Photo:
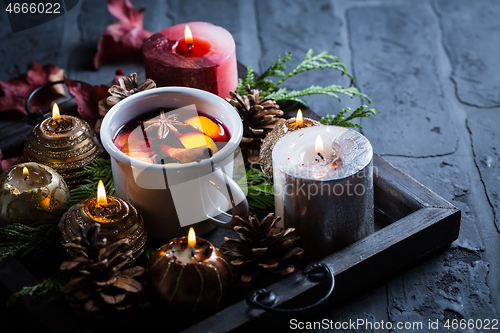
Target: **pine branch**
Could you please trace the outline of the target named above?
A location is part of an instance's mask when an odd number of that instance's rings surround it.
[[[362,93],[355,87],[351,87],[345,88],[341,86],[337,85],[332,85],[324,87],[314,85],[302,90],[293,90],[289,92],[284,87],[272,92],[266,96],[269,98],[273,98],[277,101],[288,100],[296,101],[301,103],[307,106],[307,104],[302,100],[298,97],[316,94],[324,94],[329,96],[334,97],[340,100],[339,93],[346,95],[352,98],[355,96],[359,96],[360,98],[365,99],[371,103],[371,99],[366,95]]]
[[[71,276],[71,273],[61,271],[57,271],[54,275],[47,279],[34,286],[25,286],[20,290],[10,296],[7,302],[7,307],[13,306],[18,299],[24,296],[28,295],[32,296],[34,300],[40,299],[47,296],[51,296],[47,300],[48,302],[52,301],[57,298],[62,296],[63,292],[64,285],[68,282]]]
[[[279,55],[276,63],[272,62],[270,67],[263,72],[254,82],[256,87],[260,87],[265,89],[272,90],[276,88],[280,83],[287,79],[287,75],[285,73],[286,67],[285,63],[290,61],[292,57],[292,52],[288,51],[285,55],[283,61]],[[266,78],[271,77],[284,77],[284,79],[280,80],[281,82],[275,83],[271,80]],[[264,98],[264,96],[261,97]]]
[[[328,115],[320,119],[320,122],[324,125],[332,125],[346,127],[358,128],[362,128],[361,125],[350,122],[352,120],[358,118],[372,118],[372,115],[376,115],[376,111],[373,109],[367,109],[367,105],[363,105],[354,110],[350,115],[346,116],[350,111],[352,109],[348,108],[344,109],[336,115]]]
[[[247,67],[247,75],[244,80],[240,79],[236,91],[240,95],[246,94],[245,85],[249,84],[252,88],[259,89],[259,94],[262,99],[271,97],[278,101],[285,100],[290,100],[299,102],[308,105],[299,97],[317,94],[324,94],[341,100],[338,94],[343,94],[352,98],[356,96],[360,97],[361,101],[366,101],[371,104],[371,100],[367,95],[360,92],[356,86],[353,76],[348,72],[346,66],[335,56],[329,54],[325,51],[313,56],[313,51],[311,48],[306,54],[302,62],[287,74],[285,73],[286,67],[285,63],[291,60],[292,52],[287,52],[283,61],[279,55],[276,63],[273,62],[270,67],[263,72],[260,76],[256,77],[256,75],[251,67]],[[307,71],[328,68],[336,70],[347,76],[350,80],[349,87],[345,87],[335,84],[324,87],[313,85],[302,90],[293,90],[289,92],[287,88],[280,85],[293,76]],[[269,78],[274,77],[281,78],[275,82]]]
[[[286,66],[285,63],[291,60],[292,54],[290,51],[285,54],[285,57],[282,61],[279,55],[276,63],[272,62],[270,66],[260,75],[255,79],[255,73],[251,67],[247,67],[247,75],[244,81],[240,79],[237,87],[236,92],[241,95],[246,94],[246,90],[245,87],[247,84],[255,88],[259,88],[264,90],[271,89],[276,84],[271,80],[267,77],[282,77],[286,76],[284,70],[286,70]]]
[[[0,261],[10,255],[19,255],[23,257],[35,251],[35,255],[40,255],[53,244],[59,240],[60,234],[57,225],[57,221],[34,224],[29,226],[17,223],[4,226],[0,228]]]
[[[262,209],[269,208],[274,206],[274,194],[273,187],[269,181],[259,167],[256,168],[248,167],[246,169],[246,183],[244,177],[238,181],[239,186],[244,190],[248,190],[247,197],[250,209]]]
[[[355,86],[354,80],[351,74],[348,73],[345,65],[339,61],[339,60],[336,56],[328,54],[326,51],[324,51],[313,57],[313,51],[311,48],[306,54],[302,62],[287,75],[286,75],[268,88],[262,95],[262,98],[264,98],[274,90],[282,83],[291,77],[304,72],[312,70],[330,68],[340,71],[343,75],[347,75],[350,80],[350,86]]]
[[[108,159],[96,159],[86,166],[85,166],[83,170],[78,173],[78,175],[86,176],[85,182],[70,191],[71,198],[70,201],[72,205],[91,197],[95,196],[99,180],[102,180],[105,186],[107,195],[112,195],[114,192],[114,184],[111,167],[111,161]]]

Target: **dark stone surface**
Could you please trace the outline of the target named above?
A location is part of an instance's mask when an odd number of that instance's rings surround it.
[[[491,124],[500,124],[500,115],[499,110],[483,110],[479,112],[471,112],[468,116],[466,124],[471,137],[471,142],[473,147],[474,159],[475,164],[480,174],[482,184],[484,185],[489,204],[494,212],[496,227],[500,232],[500,223],[498,214],[500,203],[500,149],[499,145],[500,139],[500,134],[497,128]]]
[[[337,15],[331,1],[323,0],[315,1],[313,6],[306,2],[284,0],[266,1],[256,0],[256,6],[257,28],[261,52],[259,71],[265,70],[271,63],[276,61],[279,55],[282,59],[287,51],[293,51],[292,60],[286,64],[288,73],[300,63],[309,49],[313,49],[315,55],[323,51],[337,56],[339,50],[345,45],[341,33],[345,28],[345,24]],[[289,90],[306,88],[313,84],[324,86],[335,84],[347,85],[349,81],[332,68],[304,73],[286,81],[286,85]],[[343,106],[339,101],[331,97],[317,95],[305,97],[304,101],[317,113],[322,116],[338,113]],[[341,100],[350,100],[347,96],[339,94]],[[348,65],[348,59],[340,59],[344,64]],[[359,105],[359,99],[355,102]]]
[[[438,26],[432,11],[426,6],[370,6],[349,9],[347,13],[356,76],[362,90],[374,99],[374,106],[380,114],[368,123],[363,132],[372,143],[374,150],[380,154],[411,156],[432,156],[450,154],[456,149],[456,133],[450,122],[452,115],[443,95],[443,91],[439,78],[438,68],[440,64],[436,53],[440,46],[438,39],[434,38]]]
[[[500,53],[500,32],[498,21],[500,14],[500,2],[471,1],[460,0],[458,1],[435,1],[434,6],[439,16],[443,31],[443,41],[450,58],[453,69],[452,79],[456,86],[457,98],[464,103],[482,108],[500,107],[500,83],[498,79],[500,72],[498,61]]]
[[[446,319],[499,319],[500,305],[500,221],[500,144],[498,126],[500,122],[500,69],[498,62],[500,47],[500,3],[495,0],[471,1],[460,0],[412,1],[321,1],[308,2],[287,0],[211,1],[156,1],[136,0],[135,7],[146,7],[144,27],[154,33],[169,25],[196,20],[212,22],[229,30],[236,40],[238,60],[260,72],[279,56],[290,50],[295,55],[288,66],[289,70],[299,63],[309,48],[337,55],[355,77],[360,89],[371,97],[378,114],[372,119],[362,119],[363,132],[373,144],[375,151],[462,210],[460,237],[450,248],[372,291],[338,309],[327,309],[311,319],[319,321],[326,318],[335,322],[363,319],[379,322],[423,322],[425,332],[449,332],[442,327]],[[123,68],[126,73],[143,69],[141,63],[133,59],[104,64],[97,71],[91,66],[98,39],[108,24],[115,22],[102,0],[82,0],[75,8],[62,17],[36,28],[12,34],[5,13],[0,13],[0,81],[25,73],[32,59],[44,64],[50,61],[65,69],[70,78],[97,84],[110,82],[116,68]],[[305,88],[313,84],[324,85],[347,82],[332,70],[308,72],[286,85],[291,89]],[[344,97],[341,103],[330,97],[312,96],[306,99],[313,110],[322,115],[335,113],[343,107],[359,105],[359,100]],[[440,320],[439,330],[428,330],[428,320]],[[345,332],[387,332],[391,331],[363,328]]]

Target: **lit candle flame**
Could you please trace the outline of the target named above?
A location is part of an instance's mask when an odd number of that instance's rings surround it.
[[[99,180],[97,191],[97,203],[99,206],[106,205],[108,204],[107,200],[105,188],[103,183],[102,180]]]
[[[323,141],[320,135],[318,135],[315,142],[315,151],[319,153],[322,153],[323,151]]]
[[[188,235],[188,244],[190,247],[194,247],[196,244],[196,235],[193,227],[192,226],[189,230]]]
[[[296,119],[296,124],[299,126],[303,126],[303,118],[301,109],[298,109]]]
[[[59,108],[57,104],[58,103],[54,103],[52,110],[52,118],[55,119],[59,118],[60,116]]]
[[[29,171],[27,167],[23,167],[23,175],[25,180],[28,180],[29,178]]]
[[[192,48],[193,42],[193,38],[192,33],[188,25],[186,25],[185,28],[185,42],[188,46],[188,51],[190,47],[189,45],[191,45]]]

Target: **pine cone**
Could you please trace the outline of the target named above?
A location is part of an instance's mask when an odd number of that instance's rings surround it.
[[[98,104],[99,114],[104,117],[109,110],[116,104],[122,100],[138,92],[154,88],[156,88],[156,85],[154,81],[148,78],[141,86],[138,86],[137,81],[137,73],[133,73],[128,76],[123,76],[118,79],[119,85],[114,85],[107,90],[112,95],[104,99],[100,100]],[[95,127],[99,128],[102,121],[103,120],[99,119]]]
[[[245,85],[248,94],[241,96],[234,92],[230,92],[231,98],[226,99],[238,112],[243,122],[243,137],[240,146],[242,150],[243,156],[246,164],[255,163],[259,163],[259,151],[266,134],[272,130],[275,126],[283,121],[283,111],[279,109],[279,106],[273,98],[259,99],[259,92],[256,88],[252,90],[249,85]]]
[[[303,254],[304,250],[296,245],[300,237],[293,234],[294,228],[282,229],[274,225],[282,218],[274,216],[274,213],[269,213],[261,222],[254,214],[250,214],[248,220],[238,217],[240,224],[233,228],[239,235],[241,239],[236,239],[225,237],[225,242],[219,247],[227,253],[225,253],[233,267],[233,273],[235,277],[237,285],[244,288],[251,287],[264,287],[274,282],[277,277],[290,275],[298,270],[298,263]]]
[[[120,252],[121,248],[129,242],[126,238],[108,246],[106,240],[98,241],[97,236],[101,226],[96,222],[87,233],[81,227],[81,236],[63,246],[79,251],[81,255],[73,260],[62,263],[59,270],[66,271],[75,271],[75,274],[64,287],[63,291],[66,299],[73,308],[81,315],[91,315],[97,319],[111,318],[115,321],[124,321],[135,314],[139,309],[138,303],[145,296],[142,283],[133,278],[144,275],[145,269],[139,266],[134,266],[125,270],[121,270],[129,261],[132,257],[132,251]]]

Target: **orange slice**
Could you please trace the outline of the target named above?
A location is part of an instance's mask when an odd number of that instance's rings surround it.
[[[196,116],[188,119],[183,122],[191,125],[195,127],[217,142],[224,141],[228,141],[226,134],[223,127],[215,122],[209,118],[204,116]]]
[[[137,147],[146,146],[146,141],[141,131],[133,130],[135,131],[127,131],[120,134],[115,138],[114,143],[120,150],[124,147],[132,146]]]
[[[180,137],[179,138],[185,148],[191,148],[206,147],[211,148],[214,154],[218,151],[218,147],[217,146],[212,138],[206,135],[199,133],[191,132],[186,134],[185,134]]]
[[[132,158],[145,162],[153,163],[155,162],[153,156],[152,158],[151,154],[142,152],[129,152],[127,155]]]
[[[128,142],[128,138],[131,132],[132,131],[128,131],[126,132],[121,133],[115,138],[114,143],[119,149],[120,149],[125,146]]]

